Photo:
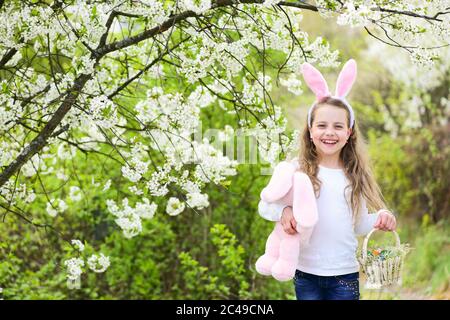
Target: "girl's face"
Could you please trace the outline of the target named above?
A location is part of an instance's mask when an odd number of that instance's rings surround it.
[[[322,157],[332,157],[339,156],[341,150],[345,145],[351,133],[351,129],[348,127],[347,110],[330,105],[321,105],[314,110],[314,119],[310,131],[310,135],[318,153]]]

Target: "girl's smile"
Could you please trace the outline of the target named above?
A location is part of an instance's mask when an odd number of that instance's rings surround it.
[[[320,141],[327,146],[333,146],[339,141],[337,140],[325,139]]]

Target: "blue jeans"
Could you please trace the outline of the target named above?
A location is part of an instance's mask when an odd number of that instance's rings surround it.
[[[319,276],[303,272],[299,270],[296,270],[294,281],[297,300],[359,300],[360,296],[359,289],[359,273],[357,272],[343,275],[333,276]]]

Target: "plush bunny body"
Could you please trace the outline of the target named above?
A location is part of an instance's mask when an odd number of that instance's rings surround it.
[[[281,222],[277,222],[266,243],[266,249],[264,255],[259,258],[256,263],[256,269],[260,274],[267,275],[271,275],[276,279],[280,281],[286,281],[292,279],[295,273],[300,249],[308,244],[313,228],[318,219],[318,215],[315,196],[312,184],[308,176],[302,172],[296,171],[295,164],[288,162],[282,162],[276,166],[269,184],[261,191],[261,199],[266,202],[283,204],[288,206],[292,206],[294,216],[297,222],[296,230],[299,232],[294,235],[290,235],[284,232]]]
[[[307,245],[311,236],[314,226],[318,220],[318,215],[316,201],[312,184],[309,178],[306,174],[299,172],[294,164],[289,162],[282,162],[276,166],[269,184],[261,191],[261,199],[267,202],[284,204],[292,207],[294,216],[297,222],[296,228],[298,233],[291,235],[285,233],[280,222],[277,222],[274,229],[267,240],[265,253],[256,261],[256,270],[263,275],[271,275],[276,279],[280,281],[290,280],[294,277],[301,247]],[[348,110],[350,118],[349,128],[353,128],[355,119],[352,107],[345,98],[353,85],[356,78],[357,68],[355,60],[350,59],[343,67],[338,77],[336,85],[336,91],[334,97],[330,92],[327,84],[321,73],[309,63],[304,63],[301,69],[304,80],[316,97],[316,102],[326,97],[331,97],[341,100]],[[312,120],[313,110],[316,105],[315,102],[308,111],[308,127],[312,128]]]

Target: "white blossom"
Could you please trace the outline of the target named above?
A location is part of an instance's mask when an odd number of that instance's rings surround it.
[[[106,271],[106,269],[110,266],[110,262],[109,257],[105,256],[101,253],[100,256],[98,256],[94,254],[89,257],[87,261],[89,268],[93,271],[97,273],[101,273]]]
[[[132,168],[131,168],[127,165],[126,165],[122,167],[122,173],[124,177],[128,179],[132,182],[138,182],[141,178],[142,177],[141,174]]]
[[[185,10],[189,10],[193,11],[198,14],[201,14],[210,9],[211,5],[211,0],[181,0],[180,2],[180,6]]]
[[[143,202],[137,202],[135,208],[132,208],[128,203],[128,199],[124,198],[122,201],[122,209],[118,207],[114,200],[108,199],[107,204],[108,210],[116,217],[115,221],[122,230],[126,238],[131,238],[139,234],[142,230],[142,226],[141,219],[152,219],[157,209],[157,205],[155,203],[151,203],[147,198],[143,198]]]
[[[69,197],[73,200],[71,201],[77,202],[81,200],[82,199],[82,195],[81,190],[78,186],[71,186],[70,189]]]
[[[58,212],[55,208],[52,203],[53,202],[56,200],[52,199],[47,204],[46,210],[48,214],[52,217],[57,217],[55,216],[59,213]]]
[[[263,6],[266,7],[270,7],[270,6],[278,4],[278,3],[282,1],[280,0],[266,0],[263,2]]]
[[[46,210],[48,214],[52,217],[55,217],[60,213],[64,212],[68,207],[64,200],[60,199],[56,199],[52,198],[47,204]]]
[[[67,269],[67,275],[68,279],[73,280],[79,279],[81,275],[83,272],[82,268],[85,264],[83,259],[79,258],[71,258],[63,262]]]
[[[187,203],[190,207],[200,209],[202,209],[208,206],[209,206],[208,196],[207,194],[195,193],[190,193],[188,194],[187,195]]]
[[[65,174],[66,173],[62,170],[58,170],[56,174],[56,177],[61,180],[66,181],[70,178]]]
[[[36,198],[36,194],[32,191],[30,191],[24,200],[26,203],[30,203],[34,201]]]
[[[127,189],[131,190],[129,191],[136,195],[141,195],[145,192],[144,191],[140,189],[136,186],[131,186]]]
[[[71,159],[76,155],[76,151],[75,147],[71,146],[66,145],[68,144],[62,143],[58,146],[57,154],[58,156],[61,160],[66,160]]]
[[[61,213],[62,212],[64,211],[67,210],[68,207],[64,200],[60,199],[59,199],[58,203],[58,207]]]
[[[98,126],[105,129],[109,129],[113,127],[115,123],[119,123],[119,119],[117,113],[117,109],[114,103],[104,95],[100,95],[91,99],[89,111],[90,111],[90,117],[93,122]]]
[[[33,189],[28,188],[26,184],[22,183],[17,185],[11,180],[6,182],[3,186],[0,186],[0,196],[4,198],[10,205],[16,205],[19,200],[23,200],[28,203],[34,201],[35,195]]]
[[[338,16],[337,23],[341,25],[349,25],[353,27],[363,27],[371,24],[371,20],[379,20],[382,14],[378,11],[371,10],[372,7],[364,4],[359,4],[357,10],[353,1],[347,1],[344,3],[343,10],[344,12]]]
[[[166,208],[166,213],[172,216],[175,216],[179,214],[184,211],[185,207],[185,204],[181,202],[180,201],[178,198],[172,197],[170,198],[169,199]]]
[[[289,91],[296,95],[300,95],[304,92],[303,91],[301,87],[301,81],[294,75],[296,74],[290,74],[290,76],[286,79],[280,79],[280,83],[284,86],[287,87],[288,91]]]
[[[84,55],[79,59],[80,64],[76,66],[76,68],[80,74],[91,74],[94,72],[94,68],[95,60],[91,59],[90,58],[88,55]]]
[[[105,191],[109,189],[111,185],[111,179],[108,179],[108,180],[105,184],[102,191]]]
[[[35,165],[31,162],[33,161],[29,161],[23,165],[21,169],[21,173],[26,177],[31,177],[35,175],[37,173]]]
[[[79,240],[74,239],[72,240],[71,241],[72,245],[80,252],[83,252],[85,247],[83,243]]]

